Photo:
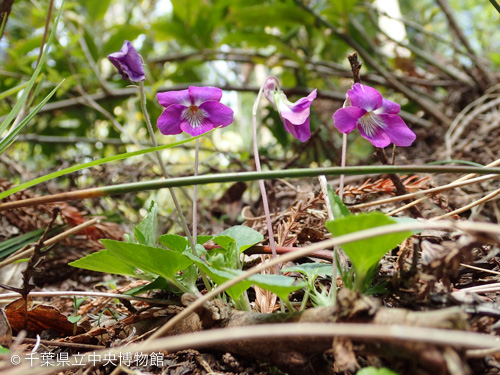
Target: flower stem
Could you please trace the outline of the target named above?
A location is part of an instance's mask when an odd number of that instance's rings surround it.
[[[173,202],[180,219],[181,225],[185,233],[191,248],[193,252],[193,254],[197,255],[195,244],[190,232],[185,218],[175,193],[172,187],[168,187],[169,191],[171,195]],[[144,115],[145,121],[154,147],[158,146],[154,133],[146,106],[146,98],[143,81],[141,81],[139,86],[140,100],[142,111]],[[163,174],[165,179],[169,179],[169,176],[164,163],[162,161],[160,152],[156,150],[156,154]]]
[[[194,185],[193,190],[193,224],[192,226],[193,240],[196,244],[197,238],[197,227],[198,223],[197,212],[197,185]],[[199,143],[199,139],[196,139],[195,144],[195,157],[194,172],[194,176],[198,176],[199,156],[199,150],[200,146]]]
[[[277,256],[276,246],[269,209],[266,191],[264,181],[265,180],[259,179],[259,185],[261,192],[268,233],[269,240],[269,244],[271,248],[272,252],[272,258],[276,258]],[[257,115],[258,107],[265,83],[261,87],[254,103],[252,114],[253,128],[253,144],[255,163],[257,172],[262,172],[261,167],[259,155],[258,151],[257,136]],[[279,273],[279,265],[274,268],[275,273]]]
[[[341,164],[341,169],[345,168],[346,164],[346,160],[347,140],[347,134],[343,133],[342,143]],[[343,199],[344,181],[344,174],[340,174],[339,191],[339,196],[341,200]]]

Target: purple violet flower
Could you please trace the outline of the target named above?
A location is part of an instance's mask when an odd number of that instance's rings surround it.
[[[355,83],[346,95],[346,102],[343,108],[338,109],[333,116],[334,126],[342,133],[349,133],[357,127],[359,129],[361,136],[368,140],[376,147],[387,147],[391,142],[398,146],[410,146],[417,137],[408,127],[398,114],[400,111],[400,105],[396,103],[383,98],[379,92],[373,88],[359,83]]]
[[[266,81],[264,87],[264,93],[266,97],[278,111],[283,122],[285,129],[297,139],[304,143],[306,141],[311,137],[309,117],[311,104],[318,94],[316,89],[306,97],[300,99],[294,103],[290,102],[284,93],[279,87],[279,81],[274,77],[269,77]]]
[[[129,41],[125,41],[120,51],[108,55],[108,58],[113,65],[117,68],[123,79],[133,82],[139,82],[145,80],[145,74],[143,66],[143,59],[138,53]]]
[[[186,90],[174,91],[158,93],[157,98],[159,102],[165,109],[158,119],[157,126],[161,133],[167,135],[179,134],[183,131],[193,136],[200,135],[220,126],[224,127],[230,125],[233,121],[233,111],[228,107],[219,102],[222,96],[222,90],[215,87],[195,87],[191,86]]]

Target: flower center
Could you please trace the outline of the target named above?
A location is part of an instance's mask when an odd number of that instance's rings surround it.
[[[371,138],[381,129],[386,128],[386,125],[379,116],[372,112],[368,112],[359,119],[359,123],[363,129],[366,135]]]
[[[193,105],[192,105],[182,112],[182,118],[188,121],[192,127],[196,127],[200,126],[202,122],[207,116],[206,112],[202,110],[197,106]]]

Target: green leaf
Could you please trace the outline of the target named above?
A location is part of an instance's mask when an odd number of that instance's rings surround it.
[[[220,285],[229,280],[233,278],[242,272],[238,270],[219,270],[208,265],[204,261],[198,257],[190,253],[184,254],[191,259],[195,264],[217,284]],[[233,301],[237,301],[238,299],[252,284],[249,280],[243,280],[243,281],[227,289],[226,292],[233,300]]]
[[[176,283],[176,274],[180,271],[188,267],[192,262],[189,258],[175,251],[160,248],[105,239],[101,241],[108,251],[117,259],[131,266],[135,266],[141,270],[152,274],[161,276],[172,282]]]
[[[156,203],[152,200],[148,213],[137,227],[134,228],[134,235],[138,242],[141,244],[149,246],[155,246],[156,244],[157,218],[158,208]]]
[[[330,203],[332,210],[333,216],[335,219],[344,217],[352,215],[352,214],[340,198],[331,187],[330,185],[327,186],[329,201],[330,199]]]
[[[0,346],[0,354],[6,354],[10,353],[10,350],[7,348],[1,345]]]
[[[10,238],[0,243],[0,259],[4,258],[25,246],[25,245],[37,241],[45,230],[42,228]]]
[[[188,241],[185,237],[174,234],[165,234],[159,237],[159,242],[167,248],[167,249],[179,252],[180,253],[184,252],[187,249],[188,245]]]
[[[202,245],[204,244],[213,238],[213,236],[209,235],[198,235],[197,238],[197,244]]]
[[[127,263],[122,262],[108,251],[106,250],[101,250],[101,251],[90,254],[82,258],[69,263],[69,265],[75,267],[93,271],[130,276],[137,278],[139,277],[135,267]]]
[[[218,239],[224,243],[225,243],[222,249],[213,249],[207,253],[207,263],[214,267],[218,269],[226,268],[233,269],[239,269],[239,253],[237,249],[237,245],[235,240],[228,236],[217,236]]]
[[[226,290],[227,294],[235,301],[253,284],[257,285],[262,288],[270,291],[276,294],[282,299],[287,300],[290,293],[308,285],[304,282],[295,283],[295,279],[293,278],[281,275],[257,274],[258,275],[253,275]],[[186,255],[217,284],[219,285],[242,274],[243,271],[234,269],[217,269],[208,265],[200,259],[200,258],[188,253]]]
[[[369,367],[364,368],[357,372],[357,375],[397,375],[399,374],[385,367],[378,369],[375,367],[371,366]]]
[[[376,266],[382,257],[389,251],[398,245],[404,240],[408,238],[412,235],[411,231],[404,231],[406,232],[394,233],[348,243],[341,246],[344,251],[349,257],[356,272],[356,284],[358,288],[363,284],[365,278],[371,269]],[[344,217],[333,221],[326,221],[326,228],[336,237],[363,230],[396,223],[394,220],[379,212],[372,212]]]
[[[292,272],[298,272],[304,274],[309,281],[313,283],[315,279],[319,276],[332,276],[333,267],[331,264],[319,263],[306,263],[298,265],[281,269],[281,272],[285,273]]]
[[[76,323],[83,317],[80,315],[76,315],[78,316],[68,316],[67,318],[70,323]]]
[[[236,247],[240,254],[241,253],[252,246],[262,241],[263,241],[264,237],[261,233],[251,228],[242,225],[238,225],[230,228],[220,233],[212,240],[224,248],[228,246],[231,241],[227,238],[230,237],[236,241]]]
[[[21,184],[4,192],[0,193],[0,200],[17,192],[36,185],[54,178],[59,177],[74,172],[91,167],[114,161],[126,159],[131,157],[162,150],[184,144],[191,141],[208,134],[206,133],[201,135],[177,142],[156,147],[148,148],[137,151],[116,155],[96,160],[91,162],[73,166],[62,170],[45,175],[27,182]]]
[[[123,294],[130,295],[136,295],[152,290],[162,290],[169,289],[169,286],[165,278],[158,276],[155,280],[150,283],[146,285],[139,286],[128,290]]]
[[[288,301],[289,294],[295,291],[303,288],[307,286],[307,282],[296,282],[295,278],[289,277],[283,275],[267,274],[256,274],[249,277],[248,280],[262,288],[266,290],[270,291],[276,295],[283,300]]]

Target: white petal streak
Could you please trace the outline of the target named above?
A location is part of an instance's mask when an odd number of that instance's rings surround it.
[[[192,127],[196,127],[200,126],[203,120],[207,117],[208,117],[207,113],[199,108],[194,106],[191,106],[185,109],[182,114],[182,118],[188,121]]]
[[[385,129],[387,126],[378,115],[372,112],[368,112],[359,119],[359,123],[362,127],[367,136],[371,138],[381,129]]]

